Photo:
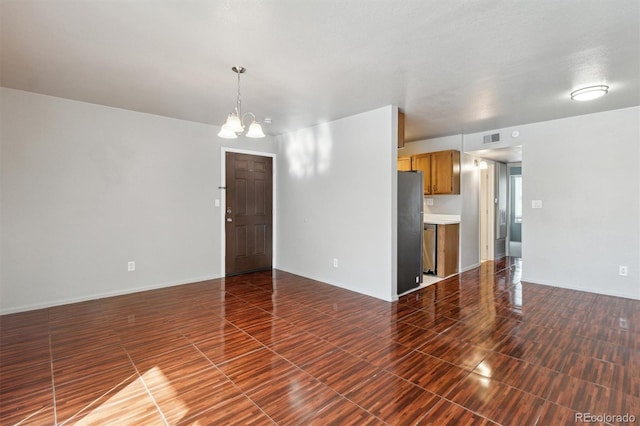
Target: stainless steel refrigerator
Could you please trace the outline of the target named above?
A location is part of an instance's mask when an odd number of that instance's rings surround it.
[[[398,171],[398,204],[397,215],[398,219],[397,240],[397,294],[402,294],[419,286],[422,281],[423,270],[422,265],[423,235],[423,175],[421,171]]]

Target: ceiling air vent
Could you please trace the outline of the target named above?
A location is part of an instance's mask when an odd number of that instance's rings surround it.
[[[500,133],[493,133],[495,134],[484,135],[483,140],[483,144],[496,143],[500,141]]]

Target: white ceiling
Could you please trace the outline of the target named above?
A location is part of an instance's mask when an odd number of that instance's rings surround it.
[[[230,68],[237,64],[249,69],[242,77],[243,108],[260,118],[271,117],[274,121],[264,129],[273,135],[395,103],[406,112],[406,136],[409,141],[447,135],[475,132],[631,106],[640,105],[640,2],[636,0],[447,0],[100,0],[1,0],[1,86],[199,122],[220,125],[235,105],[236,77]],[[589,103],[570,102],[568,93],[577,87],[604,83],[611,87],[609,95]]]

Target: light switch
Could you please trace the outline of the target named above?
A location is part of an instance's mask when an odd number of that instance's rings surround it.
[[[541,209],[542,207],[542,200],[532,200],[532,209]]]
[[[220,207],[220,201],[219,199],[215,199],[214,202],[215,207]]]

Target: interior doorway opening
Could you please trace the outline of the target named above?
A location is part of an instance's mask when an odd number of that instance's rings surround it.
[[[479,157],[476,163],[479,167],[479,186],[478,190],[479,198],[479,256],[480,263],[488,261],[497,260],[506,256],[522,258],[523,235],[522,231],[523,217],[523,188],[525,184],[522,174],[522,169],[524,153],[521,144],[507,147],[470,151],[466,153]]]
[[[507,256],[522,258],[522,236],[523,208],[522,189],[523,185],[522,172],[522,162],[505,164],[500,162],[487,161],[487,168],[480,170],[479,188],[480,252],[480,262],[499,259]]]

